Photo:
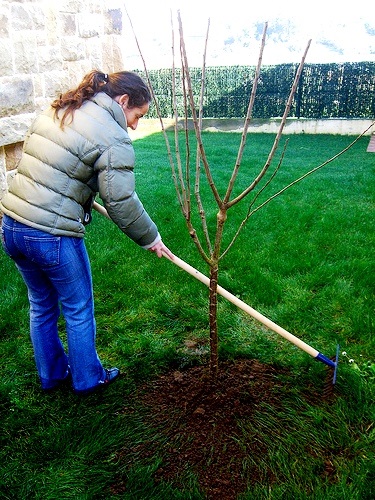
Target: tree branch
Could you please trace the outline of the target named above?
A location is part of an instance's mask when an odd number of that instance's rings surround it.
[[[225,206],[229,200],[234,187],[235,182],[240,167],[247,138],[248,128],[251,120],[259,79],[262,62],[262,59],[265,45],[265,41],[268,24],[266,22],[265,24],[262,37],[260,52],[259,55],[258,62],[255,74],[246,117],[242,134],[238,153],[234,169],[230,180],[228,186],[223,202]]]
[[[251,208],[255,203],[261,193],[265,190],[275,177],[281,166],[285,153],[287,147],[288,139],[284,146],[282,154],[278,164],[273,173],[263,187],[257,192],[249,206],[248,210],[247,215],[243,221],[242,221],[233,238],[226,249],[219,258],[221,259],[225,256],[233,245],[246,223],[250,216]]]
[[[335,155],[318,166],[312,169],[297,179],[290,183],[279,191],[270,197],[258,206],[253,210],[249,209],[247,215],[240,225],[235,235],[225,251],[220,258],[223,258],[225,255],[233,245],[239,234],[250,217],[274,199],[284,193],[288,189],[300,182],[318,170],[322,168],[335,160],[351,148],[366,133],[371,127],[375,125],[375,120],[371,125],[364,130],[360,135],[345,148],[341,151]]]
[[[199,146],[197,144],[196,159],[195,186],[195,195],[198,209],[201,220],[203,232],[205,237],[208,250],[211,255],[212,252],[212,247],[208,230],[206,216],[202,200],[200,194],[200,188],[201,158]],[[198,125],[200,132],[202,129],[203,107],[204,97],[205,81],[206,59],[208,39],[210,24],[210,20],[208,20],[208,24],[207,29],[205,43],[202,66],[202,78],[199,108],[199,121]]]
[[[221,206],[222,202],[214,182],[212,176],[208,163],[203,144],[200,130],[198,125],[198,121],[197,116],[193,93],[192,89],[191,80],[187,58],[182,25],[180,11],[178,11],[178,16],[180,35],[180,39],[182,51],[182,63],[185,70],[185,74],[188,88],[188,92],[190,104],[196,137],[198,144],[207,179],[210,187],[213,193],[215,199],[219,207]]]
[[[263,177],[267,171],[271,163],[278,146],[290,109],[298,84],[303,68],[307,53],[311,43],[310,39],[306,48],[300,64],[297,71],[285,109],[279,128],[278,132],[275,139],[266,162],[260,173],[247,189],[246,189],[239,195],[234,199],[226,204],[228,208],[229,208],[236,204],[249,194],[255,187]]]
[[[375,123],[375,121],[345,148],[341,151],[335,155],[318,166],[309,171],[300,177],[289,184],[273,195],[260,205],[253,210],[248,214],[247,219],[264,206],[277,197],[296,184],[300,182],[318,170],[335,160],[351,148]]]
[[[180,193],[179,184],[177,179],[176,170],[174,162],[168,137],[165,129],[164,124],[160,110],[159,104],[154,91],[150,77],[142,51],[137,37],[134,28],[132,21],[126,8],[124,5],[124,9],[128,18],[133,34],[144,68],[148,84],[156,109],[158,117],[160,122],[161,128],[165,141],[168,156],[171,168],[172,176],[174,183],[179,204],[182,212],[185,218],[187,218],[188,214],[185,203],[185,199],[184,195]],[[172,42],[173,62],[174,60],[174,41],[173,20],[172,22]],[[180,155],[178,149],[176,152],[177,162],[179,162]]]

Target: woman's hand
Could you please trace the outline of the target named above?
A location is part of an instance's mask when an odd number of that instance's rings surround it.
[[[163,257],[163,255],[164,255],[171,260],[173,260],[174,256],[174,255],[164,244],[161,240],[153,246],[149,248],[149,250],[156,253],[159,258]]]

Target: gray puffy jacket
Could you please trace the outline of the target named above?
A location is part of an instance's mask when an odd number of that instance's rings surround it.
[[[132,143],[127,132],[125,116],[120,106],[110,97],[101,91],[75,111],[73,121],[67,121],[61,130],[59,120],[54,119],[54,110],[50,108],[36,118],[24,142],[24,150],[17,173],[10,184],[9,191],[1,201],[1,208],[4,213],[25,224],[55,235],[83,237],[85,232],[84,219],[84,207],[98,192],[111,218],[123,232],[139,245],[147,248],[160,239],[157,228],[145,210],[135,191],[134,164],[135,158]]]

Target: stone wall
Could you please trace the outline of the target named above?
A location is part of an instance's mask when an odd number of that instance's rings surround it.
[[[0,1],[0,199],[5,193],[7,172],[15,168],[19,159],[23,141],[27,130],[36,114],[43,109],[61,93],[75,86],[87,72],[95,68],[108,73],[124,69],[120,43],[123,22],[121,6],[122,2],[115,0],[11,0]]]

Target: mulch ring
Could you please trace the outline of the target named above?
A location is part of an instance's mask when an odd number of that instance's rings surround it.
[[[146,412],[148,425],[156,427],[163,437],[161,442],[145,442],[138,446],[136,450],[122,450],[128,461],[133,451],[136,460],[145,459],[157,454],[163,457],[163,461],[155,474],[155,482],[167,481],[177,488],[183,488],[183,477],[186,472],[192,472],[197,476],[200,488],[208,499],[233,500],[251,484],[261,483],[266,472],[268,482],[274,482],[269,473],[254,466],[243,470],[243,460],[250,456],[261,457],[267,452],[263,443],[255,439],[244,440],[238,425],[239,420],[250,420],[259,403],[265,403],[277,408],[281,406],[281,392],[285,392],[285,385],[278,377],[281,372],[288,373],[257,361],[240,359],[233,362],[221,362],[219,373],[215,384],[210,383],[208,368],[204,366],[193,367],[183,371],[171,371],[142,387],[138,397]]]

